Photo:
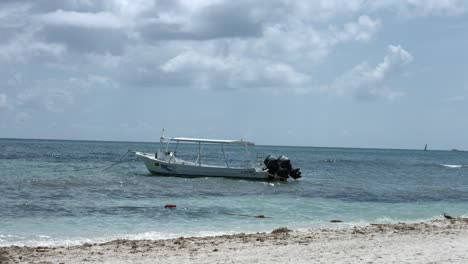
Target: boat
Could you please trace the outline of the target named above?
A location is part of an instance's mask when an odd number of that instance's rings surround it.
[[[456,149],[451,149],[451,151],[458,152],[464,152],[464,150]]]
[[[136,151],[135,155],[144,162],[146,167],[152,175],[161,176],[186,177],[190,178],[201,177],[215,177],[239,179],[273,181],[277,180],[282,181],[286,181],[290,177],[295,180],[301,178],[301,173],[299,168],[292,168],[291,162],[287,157],[283,156],[276,157],[268,154],[261,165],[260,162],[251,161],[243,164],[235,163],[227,155],[225,149],[227,147],[233,148],[239,150],[244,148],[245,156],[250,156],[250,147],[256,145],[252,142],[243,140],[232,140],[210,139],[178,137],[172,138],[164,137],[164,129],[160,138],[160,149],[155,153],[148,153]],[[212,149],[216,145],[220,146],[222,154],[216,155],[224,158],[220,161],[209,163],[209,159],[204,157],[202,149],[206,145],[210,145]],[[194,160],[181,159],[178,151],[182,144],[186,144],[196,149]],[[175,148],[171,149],[170,144],[175,144]]]

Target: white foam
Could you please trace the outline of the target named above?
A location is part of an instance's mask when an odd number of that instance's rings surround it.
[[[110,240],[101,240],[103,239],[95,240],[81,237],[77,238],[54,238],[50,237],[46,238],[41,236],[36,236],[31,238],[21,237],[14,237],[14,239],[0,239],[0,247],[9,246],[29,246],[33,247],[38,246],[44,246],[48,247],[59,246],[74,246],[79,245],[84,243],[101,242],[106,242]]]
[[[146,232],[142,233],[125,235],[116,237],[114,239],[120,238],[132,240],[142,240],[149,239],[147,240],[166,239],[171,239],[181,237],[181,236],[186,237],[203,237],[216,236],[234,234],[239,233],[239,231],[188,231],[190,232],[178,233],[170,233],[150,232]]]
[[[442,166],[450,168],[461,168],[464,166],[462,165],[458,165],[446,164],[442,164]]]
[[[228,231],[224,232],[220,231],[197,231],[176,233],[166,233],[150,231],[141,233],[129,234],[109,235],[101,237],[53,237],[45,235],[38,235],[31,237],[23,237],[11,235],[0,235],[0,247],[7,246],[44,246],[48,247],[61,246],[76,246],[85,243],[104,243],[118,239],[139,240],[149,240],[170,239],[182,237],[205,237],[239,233],[239,231]]]

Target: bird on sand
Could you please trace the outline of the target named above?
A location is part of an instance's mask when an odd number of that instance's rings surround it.
[[[446,219],[450,219],[448,220],[453,219],[455,218],[451,216],[446,214],[447,213],[443,213],[443,217]]]

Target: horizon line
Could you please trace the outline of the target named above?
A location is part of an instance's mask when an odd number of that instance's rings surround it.
[[[121,140],[111,140],[89,139],[68,139],[46,138],[26,138],[4,137],[0,137],[0,140],[31,140],[54,141],[71,141],[94,142],[118,143],[149,143],[160,144],[160,142],[154,141],[143,141]],[[338,149],[336,148],[351,149],[358,149],[391,150],[419,150],[424,151],[424,149],[400,148],[363,147],[347,147],[339,146],[341,147],[331,146],[312,146],[290,145],[274,145],[258,144],[260,145],[255,144],[255,146],[288,147],[312,148],[333,148]],[[464,150],[458,149],[429,149],[426,151],[451,151],[456,150],[464,153]]]

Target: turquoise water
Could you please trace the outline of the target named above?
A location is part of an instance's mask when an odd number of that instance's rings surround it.
[[[145,143],[32,140],[0,139],[0,246],[13,245],[68,245],[86,242],[106,241],[114,238],[149,239],[168,238],[184,236],[201,236],[230,233],[268,231],[281,226],[299,229],[338,226],[330,223],[331,218],[346,221],[339,226],[426,220],[437,218],[444,212],[458,216],[468,216],[468,152],[403,150],[257,146],[256,150],[263,153],[288,156],[292,161],[293,166],[301,168],[303,179],[286,183],[252,182],[241,180],[202,178],[191,179],[150,176],[143,163],[130,156],[125,158],[125,162],[103,170],[116,162],[129,150],[156,152],[159,144]],[[207,157],[213,158],[219,155],[218,149],[208,147],[203,150]],[[228,149],[228,153],[234,161],[237,149]],[[176,209],[164,209],[166,203],[177,204]],[[179,149],[180,154],[191,147],[186,145]],[[263,219],[248,216],[265,215]]]

